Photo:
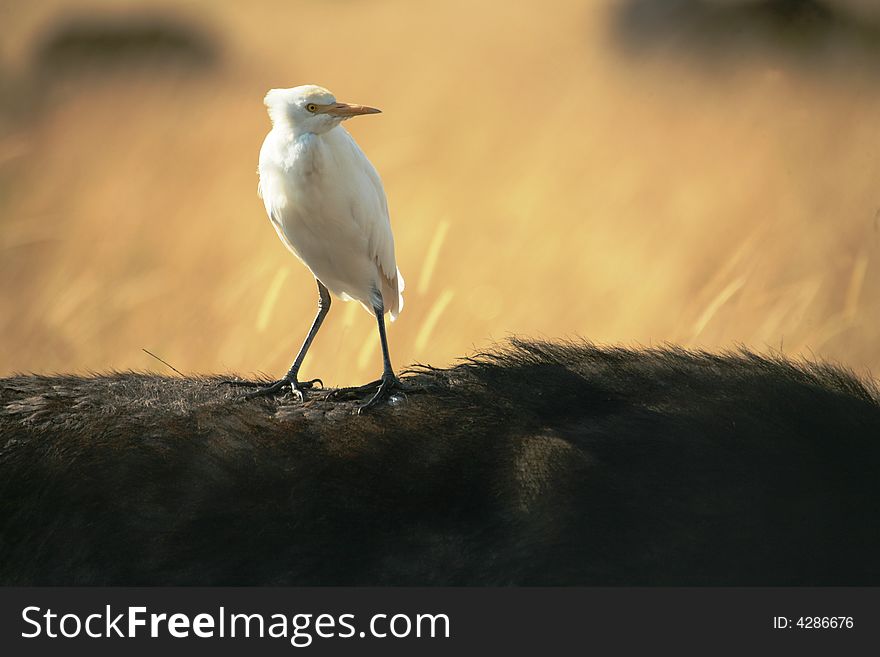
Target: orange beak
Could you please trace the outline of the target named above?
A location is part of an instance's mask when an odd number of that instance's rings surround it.
[[[344,103],[340,103],[342,102],[329,105],[321,109],[322,112],[328,114],[345,118],[361,115],[380,113],[379,109],[363,105]]]

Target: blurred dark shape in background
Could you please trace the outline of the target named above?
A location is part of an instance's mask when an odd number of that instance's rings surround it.
[[[204,29],[180,17],[169,15],[135,13],[119,15],[81,14],[60,19],[38,40],[33,55],[34,72],[50,78],[92,73],[104,74],[115,72],[128,75],[133,71],[202,72],[217,65],[220,55],[216,40]]]
[[[620,4],[614,18],[614,29],[617,39],[627,52],[640,55],[660,50],[680,50],[687,54],[698,54],[713,63],[726,60],[737,64],[753,53],[759,57],[775,56],[791,63],[825,66],[835,63],[846,63],[856,56],[861,64],[867,60],[880,63],[880,22],[873,20],[873,13],[852,0],[626,0]]]

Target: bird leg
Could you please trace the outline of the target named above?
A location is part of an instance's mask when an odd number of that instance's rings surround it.
[[[380,295],[376,291],[376,300],[374,304],[374,311],[378,326],[383,358],[383,373],[380,379],[360,386],[337,389],[329,393],[328,398],[339,400],[353,400],[362,398],[365,393],[371,393],[371,398],[358,409],[358,413],[360,414],[374,407],[391,395],[392,391],[403,391],[408,388],[395,376],[390,359],[384,320],[384,307]]]
[[[374,407],[382,401],[388,398],[393,390],[401,387],[401,383],[394,373],[389,354],[384,318],[384,307],[381,299],[381,295],[377,295],[378,299],[374,307],[375,313],[377,320],[383,358],[383,373],[377,390],[370,400],[361,406],[358,410],[358,415]]]
[[[319,293],[318,306],[318,312],[306,337],[296,357],[287,374],[281,379],[270,384],[266,385],[259,383],[240,381],[225,381],[221,383],[237,386],[254,387],[259,388],[249,393],[245,397],[249,399],[265,396],[271,396],[283,392],[285,388],[289,388],[296,399],[301,402],[304,398],[304,392],[314,387],[319,382],[323,388],[323,381],[318,379],[302,382],[298,380],[298,372],[315,336],[320,328],[329,310],[331,303],[331,298],[327,289],[321,282],[316,279]]]

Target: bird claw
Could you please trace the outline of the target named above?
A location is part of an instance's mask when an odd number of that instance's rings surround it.
[[[362,401],[367,394],[369,399],[360,409],[370,409],[383,399],[390,396],[392,392],[401,394],[406,398],[406,394],[425,390],[420,386],[413,386],[393,375],[358,386],[341,388],[332,390],[326,395],[325,399],[336,401]]]
[[[364,404],[358,408],[358,416],[373,408],[383,401],[390,398],[392,392],[396,389],[402,392],[403,386],[401,382],[394,374],[388,376],[384,376],[378,381],[371,384],[367,384],[367,386],[378,384],[378,388],[374,395]]]
[[[371,392],[381,386],[382,379],[380,379],[360,386],[340,388],[333,390],[328,393],[327,398],[332,400],[345,401],[358,400],[366,393]]]
[[[256,382],[228,380],[221,382],[221,385],[226,384],[233,386],[259,388],[245,395],[245,399],[254,399],[259,397],[272,396],[282,393],[285,388],[289,388],[292,394],[298,402],[304,401],[304,392],[313,388],[319,383],[322,389],[325,386],[322,380],[318,378],[307,381],[300,382],[293,377],[286,377],[267,385]]]

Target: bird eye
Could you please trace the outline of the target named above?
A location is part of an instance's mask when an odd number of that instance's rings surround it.
[[[307,105],[306,104],[306,109],[310,112],[314,113],[317,109],[317,105],[311,103]]]

